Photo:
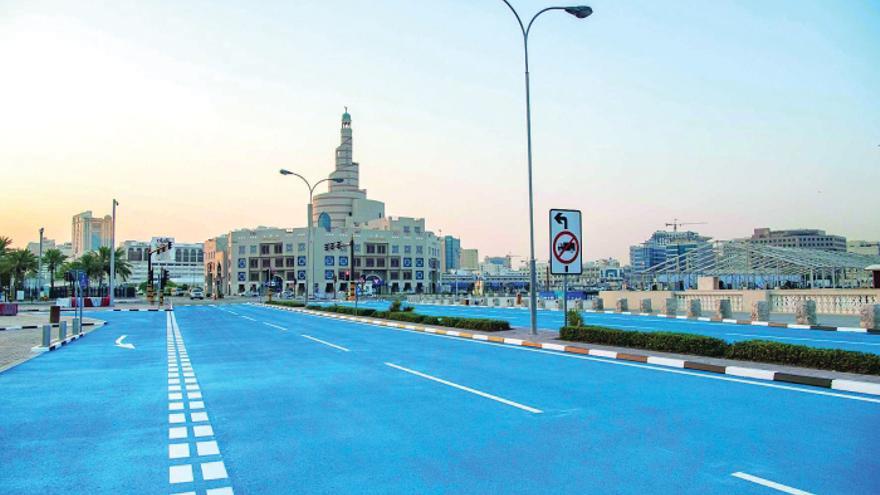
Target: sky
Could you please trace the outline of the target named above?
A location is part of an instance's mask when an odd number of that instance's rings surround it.
[[[302,182],[276,173],[282,166],[317,180],[332,171],[341,112],[348,105],[354,124],[354,160],[361,164],[361,185],[372,199],[384,200],[388,215],[425,217],[429,230],[461,237],[463,246],[487,255],[528,256],[529,244],[522,37],[515,19],[501,0],[395,1],[93,1],[0,0],[0,232],[22,248],[43,226],[49,239],[69,241],[71,216],[87,209],[104,216],[119,199],[117,241],[170,235],[181,242],[198,242],[234,229],[264,225],[294,227],[305,223],[307,192]],[[536,258],[547,259],[547,210],[570,207],[584,212],[584,257],[628,259],[628,246],[642,241],[674,219],[706,223],[694,229],[719,239],[748,236],[754,228],[819,228],[854,239],[880,240],[880,3],[873,1],[598,1],[592,16],[582,21],[557,10],[543,14],[535,23],[529,39],[533,123]],[[525,18],[554,3],[534,0],[510,0]]]

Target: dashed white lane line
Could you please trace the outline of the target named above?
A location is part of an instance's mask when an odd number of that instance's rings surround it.
[[[734,477],[770,488],[793,495],[813,495],[812,493],[795,488],[742,472],[737,472],[730,474]]]
[[[271,323],[263,322],[263,324],[268,326],[273,327],[280,330],[286,331],[287,329],[284,327],[277,325]]]
[[[240,317],[241,317],[248,320],[253,321],[257,321],[257,320],[251,317],[244,315],[240,315]]]
[[[305,334],[300,335],[305,338],[322,344],[328,346],[332,347],[345,352],[349,352],[350,349],[319,339]]]
[[[452,382],[391,363],[385,362],[384,364],[390,367],[439,383],[461,390],[486,398],[514,407],[536,414],[542,413],[544,411],[500,397]]]

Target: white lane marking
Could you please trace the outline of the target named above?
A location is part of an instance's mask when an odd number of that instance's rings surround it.
[[[785,485],[762,478],[741,472],[736,472],[731,474],[731,476],[767,487],[793,495],[813,495],[811,493]]]
[[[243,318],[252,321],[257,321],[257,320],[251,317],[243,315],[239,315]]]
[[[726,335],[747,337],[764,338],[780,340],[806,341],[846,344],[872,346],[880,346],[880,343],[871,343],[855,341],[846,341],[823,339],[815,339],[805,338],[787,337],[751,334],[733,333],[727,333]]]
[[[508,405],[533,413],[539,414],[544,411],[512,401],[490,394],[445,380],[394,364],[386,361],[384,364],[390,367],[433,381],[462,390]]]
[[[277,329],[286,331],[287,329],[283,327],[269,323],[265,322],[263,322],[263,324],[268,326],[273,327]]]
[[[381,327],[396,331],[405,332],[428,337],[451,339],[457,342],[487,345],[504,349],[538,353],[566,358],[583,360],[613,365],[638,368],[648,370],[690,376],[699,378],[723,381],[796,392],[880,404],[880,399],[797,387],[777,384],[770,382],[764,383],[721,375],[701,373],[663,367],[659,367],[617,360],[612,360],[567,353],[561,353],[523,346],[516,346],[484,341],[481,337],[487,337],[480,334],[475,334],[473,339],[464,339],[437,334],[430,335],[426,332],[412,331],[394,327]],[[317,317],[321,316],[308,313],[301,313]],[[591,354],[596,350],[590,350]]]
[[[329,346],[345,352],[351,351],[347,348],[334,344],[325,341],[305,334],[301,334],[301,336],[310,340]]]
[[[232,315],[239,316],[239,314],[230,310],[226,311]]]
[[[134,349],[135,347],[133,344],[129,343],[122,343],[122,340],[126,338],[127,336],[128,335],[123,335],[116,339],[115,344],[117,347],[129,349]]]

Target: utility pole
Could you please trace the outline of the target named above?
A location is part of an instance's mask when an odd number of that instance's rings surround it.
[[[43,249],[43,241],[44,229],[42,226],[39,230],[39,247],[38,270],[37,274],[38,290],[38,301],[42,294],[42,290],[43,286],[42,281],[42,271]]]
[[[114,198],[112,202],[112,221],[111,228],[110,263],[109,286],[109,306],[114,306],[115,298],[115,238],[116,216],[116,207],[119,203]]]

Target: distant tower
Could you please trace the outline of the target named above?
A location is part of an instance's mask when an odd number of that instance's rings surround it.
[[[332,179],[342,179],[342,182],[328,181],[328,192],[316,195],[313,199],[313,221],[326,227],[328,215],[330,220],[330,225],[334,228],[345,226],[348,220],[362,221],[368,217],[381,217],[384,213],[384,205],[366,199],[366,191],[359,188],[359,165],[352,160],[352,138],[351,117],[346,108],[342,116],[340,134],[340,143],[335,152],[335,170],[328,175]],[[369,211],[364,209],[365,205],[370,205]],[[361,211],[360,215],[356,214],[356,210]]]

